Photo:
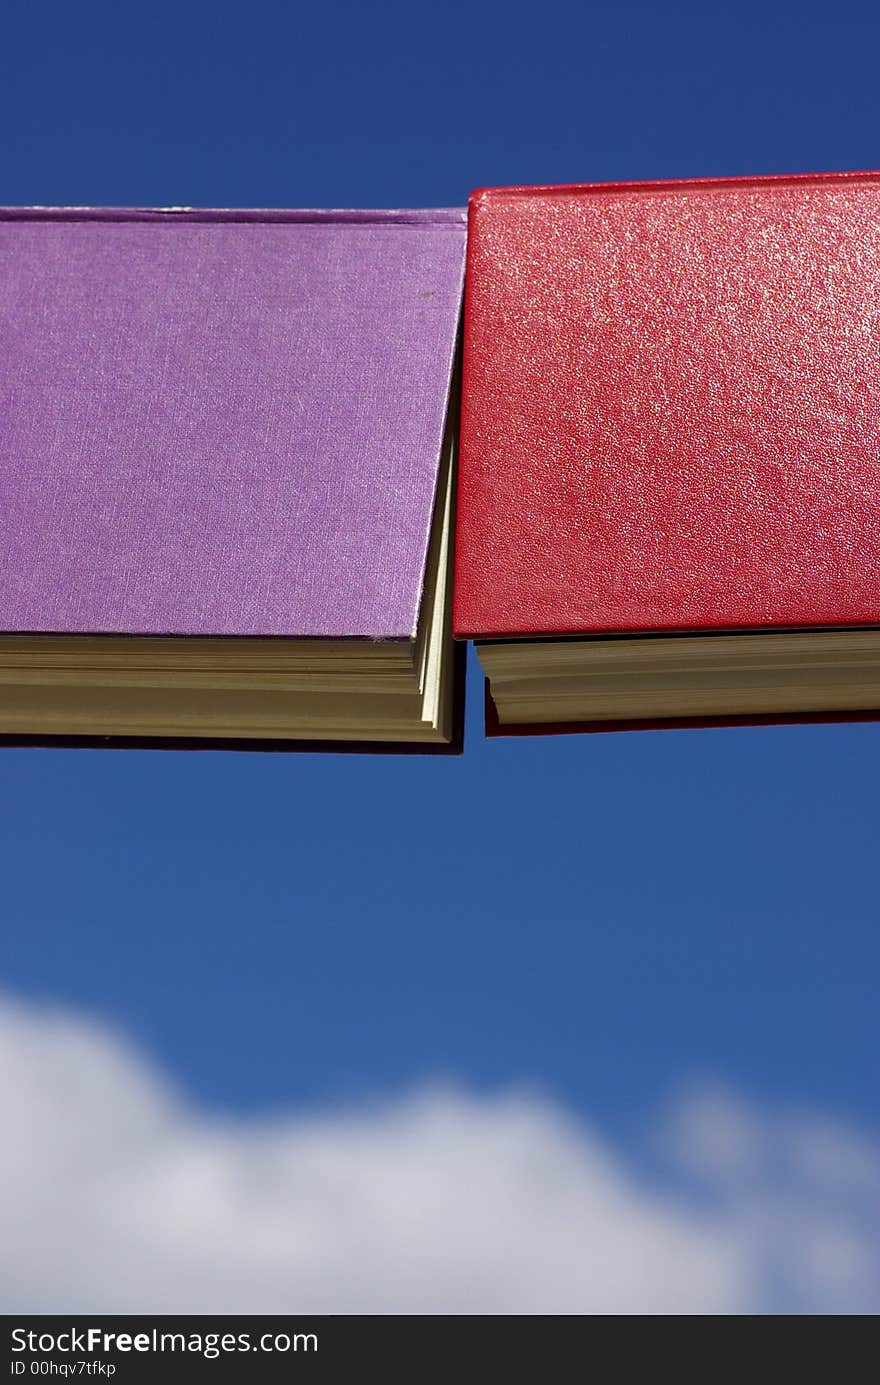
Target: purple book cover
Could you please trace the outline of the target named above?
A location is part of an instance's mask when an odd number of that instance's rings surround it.
[[[461,301],[466,230],[464,211],[374,212],[267,212],[24,209],[0,211],[0,631],[26,632],[398,638],[416,630]]]

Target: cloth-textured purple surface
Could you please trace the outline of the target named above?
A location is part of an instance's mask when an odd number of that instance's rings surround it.
[[[416,628],[461,299],[466,229],[464,212],[322,213],[22,209],[0,212],[0,631],[13,632],[112,633],[390,638],[411,636]]]

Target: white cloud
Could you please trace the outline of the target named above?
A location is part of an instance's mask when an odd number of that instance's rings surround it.
[[[78,1016],[8,1001],[0,1004],[0,1077],[6,1128],[0,1149],[0,1311],[128,1312],[731,1313],[754,1311],[875,1311],[880,1305],[877,1152],[864,1137],[814,1115],[772,1119],[716,1089],[691,1093],[665,1121],[666,1179],[637,1172],[592,1129],[532,1094],[488,1098],[432,1087],[378,1108],[277,1120],[222,1121],[198,1111],[114,1033]]]

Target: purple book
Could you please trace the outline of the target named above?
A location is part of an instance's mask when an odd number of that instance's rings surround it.
[[[463,210],[372,212],[19,209],[0,212],[0,730],[8,735],[230,738],[442,742],[451,739],[451,661],[446,604],[452,379],[464,269],[466,219]]]

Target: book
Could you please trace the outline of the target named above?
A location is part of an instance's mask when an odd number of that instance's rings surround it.
[[[451,466],[456,424],[453,379],[464,270],[467,214],[458,210],[373,212],[47,209],[0,211],[0,387],[4,419],[0,448],[0,731],[6,738],[212,745],[375,744],[455,745],[457,720],[449,583]]]
[[[482,190],[471,199],[465,317],[454,627],[458,638],[474,638],[488,683],[489,732],[714,724],[743,720],[871,718],[880,703],[880,174],[853,174]]]

